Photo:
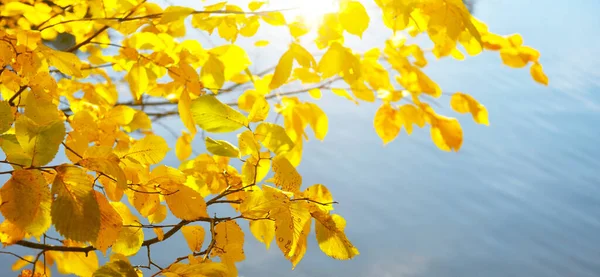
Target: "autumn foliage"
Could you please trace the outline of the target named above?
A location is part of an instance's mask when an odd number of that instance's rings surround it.
[[[423,71],[430,61],[443,58],[462,60],[485,51],[497,51],[503,63],[516,69],[528,66],[535,82],[548,84],[536,50],[525,45],[520,35],[499,36],[471,15],[461,0],[374,0],[380,10],[368,12],[360,1],[341,0],[338,11],[325,14],[314,29],[300,17],[292,18],[258,0],[239,6],[221,2],[195,9],[178,6],[163,7],[145,0],[54,0],[0,0],[0,143],[7,182],[0,188],[0,211],[4,219],[0,225],[0,240],[16,261],[12,268],[25,276],[49,276],[51,271],[82,276],[237,276],[236,264],[245,259],[244,242],[253,237],[270,248],[273,241],[295,268],[306,253],[308,239],[316,239],[322,252],[335,259],[351,259],[360,253],[345,235],[345,218],[333,212],[334,197],[324,184],[302,184],[302,173],[295,169],[301,163],[303,144],[310,136],[323,141],[328,131],[328,118],[317,103],[323,93],[334,93],[343,101],[380,103],[374,117],[374,129],[386,145],[397,137],[403,128],[409,135],[417,128],[429,128],[433,143],[442,150],[459,151],[464,137],[459,120],[438,113],[428,104],[432,98],[443,99],[456,113],[470,113],[476,123],[489,125],[487,109],[468,93],[444,91]],[[274,28],[289,30],[289,46],[273,68],[258,73],[249,69],[253,62],[237,41]],[[361,37],[375,21],[390,29],[390,38],[371,50],[359,52],[344,44],[347,37]],[[151,247],[175,236],[182,233],[189,247],[169,264],[158,264],[152,260]],[[154,133],[153,126],[167,116],[180,120],[185,128],[172,142]],[[209,48],[185,36],[191,30],[222,38],[226,43]],[[206,211],[211,206],[228,206],[238,215],[226,217]],[[434,46],[428,50],[409,41],[416,36],[428,36]],[[179,165],[161,164],[170,150],[175,152]],[[131,265],[128,256],[148,256],[147,264]],[[214,133],[232,133],[238,136],[234,141],[216,139]],[[19,256],[9,251],[15,247],[28,247],[31,255]],[[221,96],[236,93],[237,101],[227,103]],[[164,223],[168,214],[180,219],[176,223]],[[261,39],[251,47],[263,47],[270,42]],[[241,228],[247,224],[250,236]]]

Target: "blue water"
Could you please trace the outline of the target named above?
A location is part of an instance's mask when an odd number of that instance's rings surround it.
[[[276,246],[267,251],[248,232],[245,249],[247,260],[239,265],[240,275],[245,276],[494,276],[550,277],[555,276],[600,276],[600,173],[600,150],[597,140],[600,135],[600,23],[600,0],[553,1],[533,0],[480,0],[475,3],[475,15],[487,23],[492,31],[503,34],[518,32],[525,38],[525,44],[535,47],[542,53],[541,61],[550,80],[550,87],[537,86],[530,78],[528,69],[516,70],[502,66],[497,53],[487,53],[461,62],[446,60],[431,63],[426,72],[447,92],[462,91],[473,95],[488,108],[491,125],[486,127],[473,123],[469,115],[460,115],[465,137],[462,149],[457,153],[442,152],[433,145],[427,129],[416,131],[411,137],[403,133],[393,142],[384,147],[374,131],[371,121],[378,105],[362,103],[358,106],[327,93],[319,103],[329,116],[330,132],[324,142],[313,140],[306,143],[304,158],[299,168],[304,178],[304,186],[319,183],[327,185],[339,203],[334,209],[347,219],[346,234],[362,253],[353,260],[341,261],[331,259],[321,253],[311,233],[307,254],[294,271]],[[168,242],[153,246],[154,260],[163,266],[189,250],[179,234]],[[0,255],[0,276],[9,275],[12,257]],[[447,107],[449,100],[447,96],[435,101]],[[166,163],[177,167],[177,160],[171,155]],[[376,31],[371,31],[365,37],[382,37]],[[145,254],[132,261],[145,264]],[[453,114],[448,108],[441,108],[440,113]]]

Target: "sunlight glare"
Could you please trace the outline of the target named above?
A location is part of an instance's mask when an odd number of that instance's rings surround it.
[[[290,19],[298,18],[298,17],[303,19],[304,23],[308,25],[311,29],[317,26],[320,22],[325,14],[330,13],[337,12],[339,8],[339,0],[299,0],[295,1],[283,0],[280,2],[285,2],[284,6],[292,9],[286,12]],[[272,4],[275,1],[271,1]]]

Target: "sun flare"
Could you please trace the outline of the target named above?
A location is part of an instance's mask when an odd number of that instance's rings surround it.
[[[339,0],[299,0],[295,1],[283,0],[278,0],[270,2],[273,4],[277,3],[277,6],[286,9],[290,9],[286,13],[290,19],[301,18],[305,24],[312,28],[317,26],[320,22],[325,14],[339,11]]]

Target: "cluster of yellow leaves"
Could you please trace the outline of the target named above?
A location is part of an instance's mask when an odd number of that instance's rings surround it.
[[[346,223],[342,216],[332,213],[333,196],[321,183],[302,189],[302,176],[295,168],[300,164],[309,126],[316,139],[323,140],[330,129],[326,113],[317,104],[291,95],[307,92],[315,101],[329,91],[354,103],[382,102],[374,117],[374,128],[385,144],[395,139],[403,128],[410,135],[415,127],[429,126],[433,143],[442,150],[459,151],[464,136],[458,120],[438,114],[427,102],[427,97],[441,98],[443,90],[425,72],[428,51],[406,41],[399,31],[405,31],[412,37],[425,32],[434,43],[433,56],[464,59],[460,46],[471,56],[486,50],[499,51],[504,64],[518,68],[529,66],[534,81],[547,85],[548,80],[539,61],[540,53],[525,45],[520,35],[500,36],[489,32],[487,26],[473,18],[460,0],[374,0],[382,11],[384,24],[395,32],[382,46],[360,53],[344,44],[346,36],[362,37],[373,19],[360,1],[340,0],[338,12],[325,14],[317,29],[313,43],[324,55],[314,56],[304,38],[311,30],[302,19],[289,20],[283,12],[265,10],[263,1],[251,1],[245,8],[222,1],[199,10],[178,6],[163,7],[143,0],[100,0],[84,1],[0,0],[0,96],[0,147],[5,156],[4,165],[12,167],[8,181],[0,188],[0,211],[5,220],[0,224],[0,241],[5,247],[17,243],[47,247],[38,241],[52,228],[61,236],[63,251],[46,251],[44,261],[28,256],[14,264],[13,271],[34,263],[36,270],[22,270],[21,276],[42,276],[55,265],[60,273],[82,276],[139,276],[143,273],[131,265],[127,258],[181,231],[191,253],[158,270],[165,276],[237,276],[236,263],[244,260],[245,233],[235,219],[248,220],[251,234],[269,248],[273,239],[294,268],[305,254],[313,220],[316,241],[323,252],[334,259],[349,259],[360,254],[344,234]],[[288,29],[291,41],[272,72],[254,73],[250,70],[251,60],[245,49],[234,43],[241,37],[254,37],[264,25]],[[185,128],[175,142],[174,151],[181,164],[174,168],[161,163],[172,149],[167,141],[153,132],[153,121],[176,114]],[[489,125],[487,109],[472,96],[459,92],[450,95],[450,105],[457,113],[470,113],[477,124]],[[191,17],[191,27],[223,38],[228,44],[206,48],[197,41],[186,39],[186,19]],[[241,216],[229,218],[209,217],[207,206],[223,203],[229,205]],[[203,137],[206,153],[193,155],[198,128],[211,135]],[[233,103],[223,103],[218,96],[239,87],[246,88]],[[165,232],[159,224],[171,215],[182,221]],[[237,133],[237,141],[222,140],[211,136],[222,133]],[[111,258],[100,267],[95,250]],[[281,125],[267,121],[275,114],[284,118]],[[151,228],[157,237],[147,239],[143,228]],[[131,96],[121,92],[120,78],[125,82]],[[69,162],[54,166],[50,163],[65,156]],[[258,39],[253,45],[264,48],[270,42]],[[229,163],[234,158],[242,162],[238,169]],[[171,105],[171,112],[152,108]],[[64,44],[57,50],[48,46],[53,43]]]

